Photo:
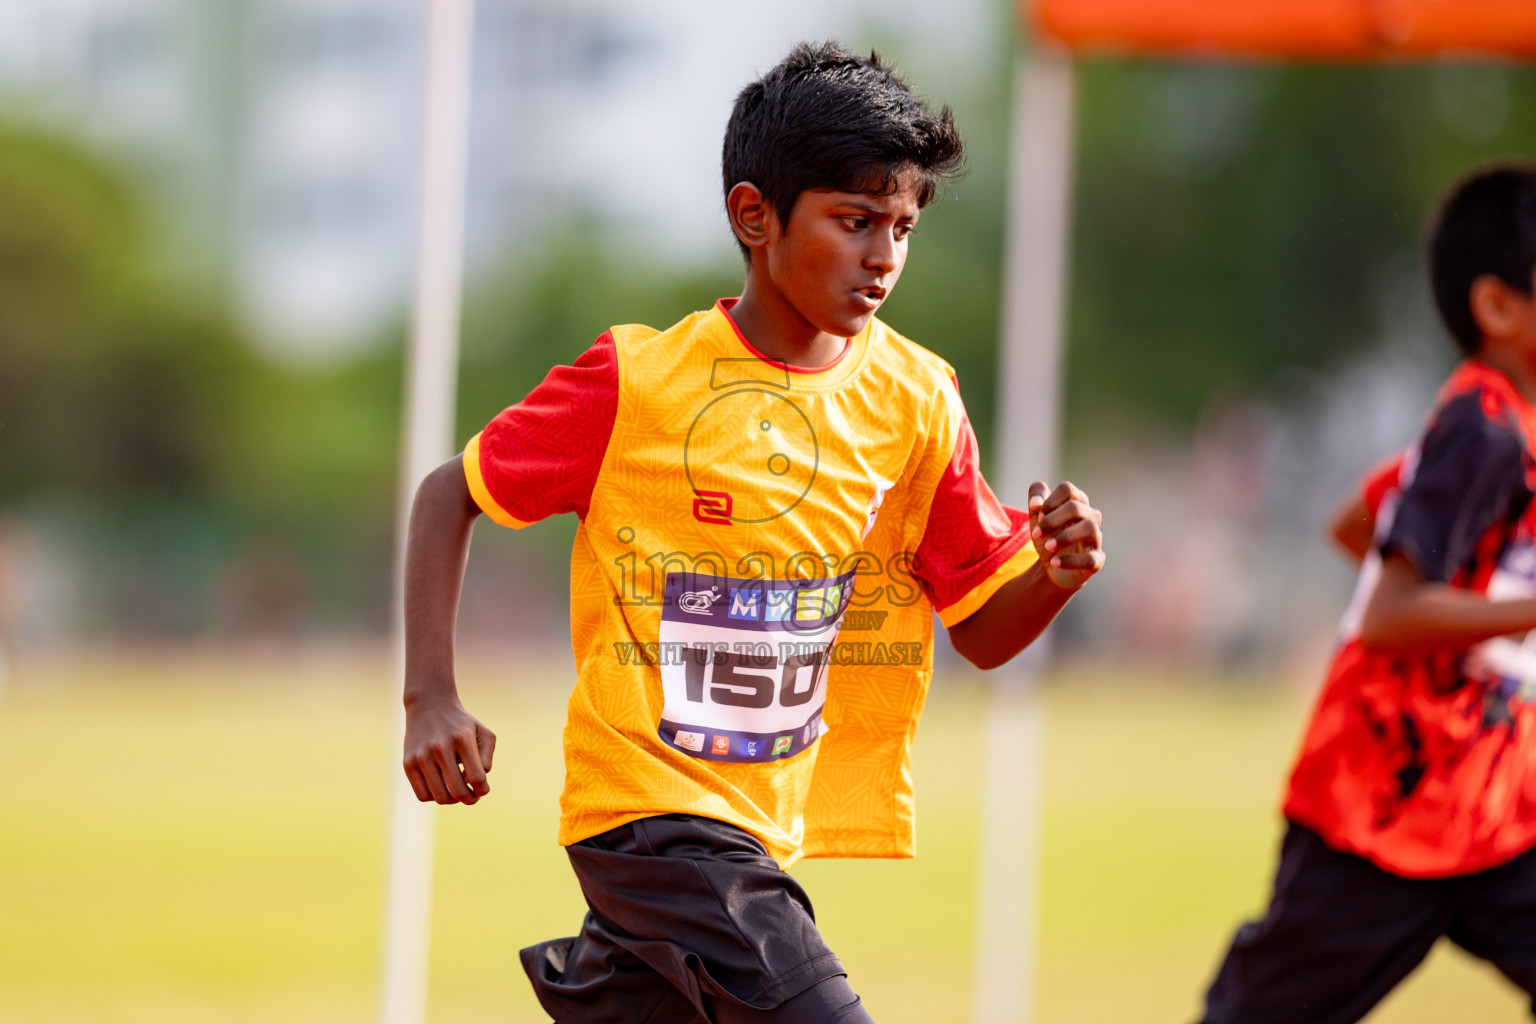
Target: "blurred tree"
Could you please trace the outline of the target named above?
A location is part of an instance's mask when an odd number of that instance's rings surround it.
[[[1188,428],[1212,394],[1249,394],[1265,390],[1287,366],[1321,369],[1382,341],[1388,304],[1401,301],[1403,278],[1422,289],[1417,248],[1420,229],[1438,194],[1474,165],[1499,156],[1529,156],[1536,148],[1536,71],[1503,63],[1370,66],[1191,64],[1090,61],[1082,66],[1079,170],[1068,377],[1070,421],[1074,435],[1093,432],[1095,426],[1148,420]]]
[[[296,376],[257,360],[214,298],[157,269],[159,230],[122,176],[77,145],[24,128],[0,126],[0,512],[68,521],[103,592],[100,629],[204,630],[219,617],[215,607],[244,577],[272,622],[290,622],[273,593],[301,593],[312,625],[375,629],[386,621],[400,410],[400,328],[353,365]],[[1213,395],[1261,394],[1294,366],[1323,369],[1382,341],[1407,281],[1419,289],[1417,234],[1434,198],[1455,178],[1486,158],[1536,152],[1536,71],[1507,65],[1399,65],[1369,68],[1094,61],[1083,64],[1068,370],[1068,442],[1151,423],[1186,432]],[[727,245],[707,268],[661,266],[587,218],[562,214],[559,230],[523,248],[534,255],[471,284],[466,305],[458,442],[617,322],[669,323],[740,289],[741,267]],[[954,364],[984,451],[991,450],[1009,81],[1002,61],[997,78],[979,95],[954,99],[971,150],[971,173],[924,213],[903,280],[881,317]],[[536,534],[516,556],[563,563],[566,525]]]
[[[161,273],[156,226],[145,219],[141,197],[119,171],[73,142],[22,128],[0,128],[0,510],[45,527],[73,563],[63,571],[91,580],[74,612],[79,626],[92,631],[164,634],[204,631],[219,613],[214,596],[241,590],[229,581],[229,566],[248,566],[253,591],[272,591],[265,563],[286,565],[291,580],[306,572],[311,582],[289,587],[307,609],[313,589],[320,618],[332,625],[379,627],[387,605],[399,394],[399,344],[390,345],[363,363],[323,376],[292,376],[257,360],[219,305]]]
[[[195,489],[209,478],[232,386],[249,363],[226,325],[197,317],[170,304],[145,266],[146,237],[132,193],[117,177],[79,148],[57,139],[15,129],[0,131],[0,500],[44,489],[102,496],[151,491]]]
[[[663,329],[692,311],[708,308],[718,297],[739,294],[742,275],[734,256],[727,256],[713,266],[691,269],[658,267],[643,260],[624,260],[622,251],[591,221],[575,217],[561,233],[542,242],[529,264],[507,267],[489,274],[470,288],[464,321],[458,414],[460,443],[504,407],[522,399],[555,364],[572,362],[604,331],[615,324],[642,323]]]

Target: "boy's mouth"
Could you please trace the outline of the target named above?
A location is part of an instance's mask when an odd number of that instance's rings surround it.
[[[855,289],[855,293],[874,306],[878,306],[883,300],[886,294],[886,290],[878,286],[872,285]]]

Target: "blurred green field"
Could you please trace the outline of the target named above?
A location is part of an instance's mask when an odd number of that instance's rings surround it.
[[[395,763],[388,659],[350,654],[258,658],[212,654],[77,658],[16,665],[0,697],[0,1014],[2,1024],[165,1024],[272,1021],[341,1024],[375,1019],[388,776]],[[1062,675],[1049,687],[1040,1024],[1193,1020],[1199,994],[1233,926],[1263,900],[1278,830],[1273,808],[1307,696],[1281,687],[1182,687]],[[430,1015],[435,1023],[472,1018],[544,1023],[515,961],[518,946],[576,928],[581,900],[554,840],[561,705],[571,670],[564,664],[479,657],[462,668],[465,698],[501,737],[490,800],[440,813]],[[824,929],[881,1024],[968,1020],[983,689],[970,673],[938,682],[918,747],[921,856],[912,862],[812,862],[796,868],[814,897]],[[1476,1020],[1488,1024],[1528,1020],[1517,992],[1482,966],[1444,948],[1371,1019],[1377,1024]]]

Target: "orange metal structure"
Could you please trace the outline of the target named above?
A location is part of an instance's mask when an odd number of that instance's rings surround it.
[[[1076,51],[1143,53],[1169,55],[1328,60],[1365,60],[1443,55],[1536,58],[1536,0],[1021,0],[1020,13],[1036,34]]]

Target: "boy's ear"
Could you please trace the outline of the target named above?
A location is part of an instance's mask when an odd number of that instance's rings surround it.
[[[766,244],[769,236],[769,221],[774,215],[773,208],[756,185],[746,181],[735,184],[728,194],[726,202],[728,215],[733,231],[742,243],[750,248],[760,248]]]
[[[1471,314],[1481,334],[1486,338],[1505,338],[1518,330],[1522,303],[1530,303],[1533,298],[1512,288],[1494,274],[1484,274],[1475,279],[1469,290],[1468,303]]]

